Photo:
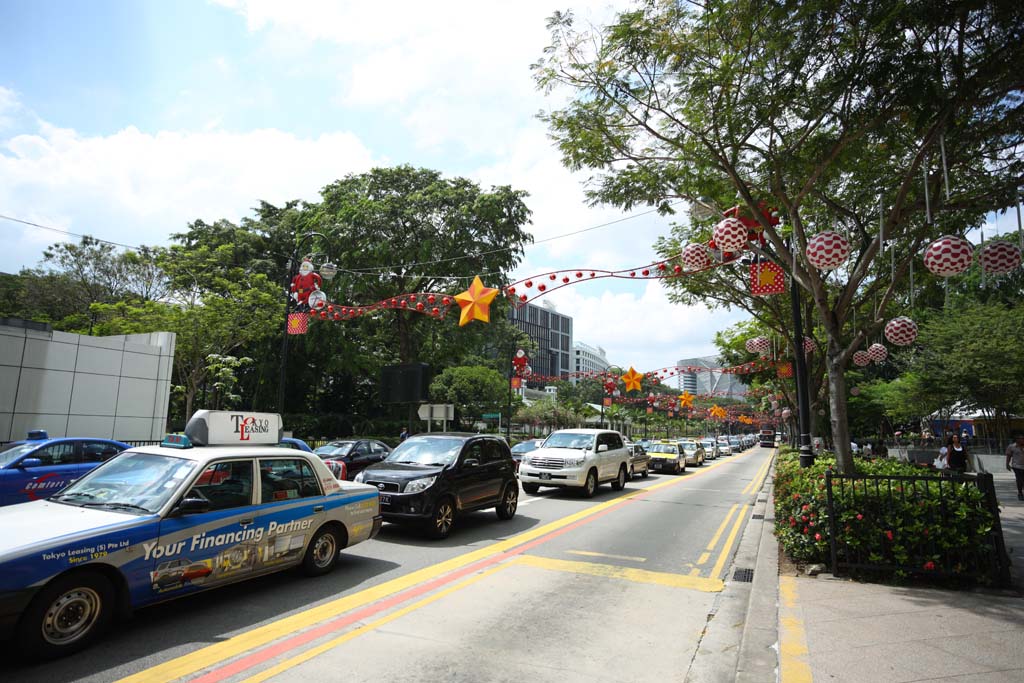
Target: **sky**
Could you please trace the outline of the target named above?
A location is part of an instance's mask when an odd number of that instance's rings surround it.
[[[549,42],[544,20],[555,10],[574,9],[579,20],[602,24],[627,2],[555,0],[466,0],[367,2],[336,0],[156,0],[65,2],[0,2],[0,214],[132,246],[164,244],[192,220],[242,219],[258,201],[317,200],[320,189],[337,178],[379,166],[409,164],[469,178],[486,187],[505,184],[530,192],[531,232],[537,242],[633,215],[611,207],[588,207],[582,194],[586,175],[567,171],[536,113],[559,103],[536,89],[529,68]],[[574,340],[606,348],[610,362],[646,371],[674,365],[680,359],[714,354],[713,334],[747,317],[740,312],[670,304],[657,281],[600,281],[553,291],[545,298],[574,319]],[[669,219],[649,213],[603,228],[530,246],[513,280],[558,269],[630,269],[656,261],[655,239],[669,232]],[[47,246],[74,238],[0,219],[0,273],[38,265]]]

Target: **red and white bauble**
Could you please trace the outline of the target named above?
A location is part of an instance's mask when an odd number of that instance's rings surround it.
[[[970,267],[972,259],[973,248],[967,240],[958,236],[948,235],[938,239],[928,246],[924,254],[924,266],[933,274],[940,277],[948,277],[962,273]]]
[[[718,248],[724,252],[729,252],[738,251],[744,248],[748,240],[748,229],[742,222],[735,218],[726,218],[715,225],[713,232],[714,240]]]
[[[327,295],[322,291],[318,289],[310,293],[307,300],[307,304],[311,309],[318,310],[324,309],[327,304]]]
[[[788,408],[782,410],[781,415],[782,419],[788,419],[792,416],[792,411]]]
[[[767,337],[763,336],[759,336],[748,341],[749,346],[747,347],[751,352],[755,352],[763,355],[764,354],[770,351],[771,343]]]
[[[812,353],[815,349],[815,344],[814,340],[808,337],[804,337],[803,348],[805,353]]]
[[[897,346],[906,346],[912,344],[916,339],[918,332],[918,328],[915,322],[908,317],[902,316],[890,320],[886,325],[884,331],[885,338],[891,343]]]
[[[871,361],[876,362],[883,362],[887,357],[888,352],[886,347],[879,343],[874,343],[867,349],[867,353]]]
[[[1022,263],[1022,254],[1020,248],[1012,243],[1004,240],[994,240],[985,244],[979,251],[979,260],[984,271],[989,274],[1005,274],[1015,269]]]
[[[756,353],[757,351],[756,338],[749,338],[745,343],[745,349],[750,353]]]
[[[866,351],[860,350],[862,351],[856,351],[853,355],[853,361],[855,365],[862,367],[866,366],[872,361],[869,355]]]
[[[693,271],[705,269],[711,265],[711,258],[705,245],[696,243],[685,246],[681,253],[681,259],[687,271]]]
[[[831,270],[836,268],[846,261],[850,252],[850,242],[842,235],[833,231],[825,231],[815,235],[808,240],[806,252],[807,262],[819,270]]]

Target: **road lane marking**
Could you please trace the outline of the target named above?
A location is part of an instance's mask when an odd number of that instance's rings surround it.
[[[630,581],[636,583],[650,584],[708,592],[720,592],[724,586],[724,582],[718,579],[679,574],[652,571],[635,568],[589,562],[580,562],[563,560],[531,555],[519,555],[511,564],[524,565],[548,570]]]
[[[797,578],[789,576],[780,576],[779,581],[780,603],[779,617],[780,667],[780,683],[811,683],[813,678],[808,659],[808,651],[805,628],[799,609]]]
[[[260,683],[303,663],[338,646],[436,601],[485,578],[504,568],[507,565],[498,565],[483,571],[467,579],[367,624],[287,659],[246,679],[241,683]]]
[[[740,505],[737,503],[732,506],[713,536],[706,548],[706,550],[701,556],[697,563],[699,565],[704,564],[709,558],[711,553],[715,548],[721,536],[728,524],[732,516]]]
[[[612,559],[617,559],[638,562],[646,562],[646,558],[640,557],[601,553],[599,552],[575,550],[568,550],[567,553],[577,555],[592,557],[600,557]]]
[[[739,510],[732,528],[724,544],[716,562],[710,573],[710,577],[717,578],[722,570],[728,557],[737,535],[742,525],[746,520],[746,513],[753,506],[747,505],[743,505]]]
[[[758,475],[754,479],[752,483],[753,485],[749,493],[753,494],[759,491],[762,487],[769,473],[773,460],[773,456],[770,456],[769,458],[760,469]]]
[[[691,472],[688,476],[667,478],[646,487],[631,489],[626,494],[594,505],[549,523],[487,546],[411,572],[363,590],[280,619],[178,657],[120,679],[117,683],[164,683],[182,678],[316,625],[326,621],[332,622],[317,628],[333,627],[338,628],[335,617],[384,600],[369,611],[378,612],[427,592],[482,568],[474,565],[485,561],[490,564],[503,559],[502,555],[514,549],[516,553],[521,553],[577,526],[636,499],[661,489],[693,480],[721,466],[736,462],[737,457]],[[292,642],[301,636],[287,639]]]
[[[741,492],[741,495],[747,495],[752,493],[756,490],[755,485],[766,474],[771,462],[771,457],[766,461],[763,465],[759,467],[753,478]]]

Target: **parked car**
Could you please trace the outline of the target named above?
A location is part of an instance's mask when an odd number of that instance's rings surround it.
[[[720,436],[715,440],[719,448],[720,455],[732,455],[738,451],[733,448],[730,443],[727,437]]]
[[[719,448],[714,439],[706,438],[699,441],[705,451],[705,455],[707,459],[714,460],[718,458],[720,454]]]
[[[131,447],[106,461],[51,498],[0,508],[0,638],[14,637],[16,650],[38,660],[63,656],[89,646],[116,619],[132,609],[297,566],[316,576],[334,569],[341,549],[372,538],[379,530],[378,491],[373,487],[338,481],[316,455],[278,448],[282,423],[278,414],[197,411],[181,434],[168,435],[160,446]],[[241,443],[234,418],[241,416],[256,426]],[[226,477],[206,473],[226,471]]]
[[[601,483],[607,481],[611,482],[613,490],[621,490],[625,485],[629,470],[630,456],[620,432],[598,429],[570,429],[556,431],[547,437],[542,447],[524,456],[520,466],[519,476],[524,492],[531,494],[536,493],[541,486],[578,488],[587,497],[592,497]]]
[[[49,498],[106,460],[127,449],[129,445],[116,440],[81,437],[66,437],[50,438],[45,430],[35,430],[28,433],[28,438],[6,444],[0,448],[0,506]]]
[[[288,448],[305,452],[312,453],[313,449],[304,441],[301,439],[290,437],[284,437],[280,439],[278,446],[282,448]]]
[[[647,452],[650,457],[650,468],[655,471],[677,474],[684,472],[686,467],[685,456],[682,446],[678,441],[658,441],[651,444]]]
[[[698,442],[690,440],[686,440],[681,442],[683,449],[686,464],[699,467],[704,465],[705,459],[705,452],[703,447]]]
[[[476,510],[493,508],[500,520],[511,520],[517,511],[519,487],[515,477],[515,467],[508,444],[500,437],[491,434],[441,433],[420,434],[408,437],[381,462],[369,466],[355,476],[355,480],[376,487],[380,493],[381,513],[385,521],[397,523],[415,523],[425,525],[428,534],[439,539],[449,536],[459,515]]]
[[[380,462],[390,453],[391,449],[387,444],[377,440],[352,438],[333,441],[314,450],[332,470],[339,479],[353,480],[355,475],[370,465]],[[344,474],[338,474],[343,470]]]
[[[543,444],[544,439],[537,438],[535,439],[528,439],[520,442],[511,448],[511,452],[517,473],[522,459],[525,454],[537,449]]]
[[[630,453],[630,462],[629,477],[631,480],[638,474],[644,478],[648,477],[650,468],[650,457],[639,443],[627,443],[626,446]]]

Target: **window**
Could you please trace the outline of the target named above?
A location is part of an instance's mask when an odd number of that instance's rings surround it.
[[[371,443],[371,452],[375,455],[382,456],[386,455],[389,451],[388,447],[384,444],[376,441]]]
[[[496,463],[501,461],[503,456],[503,452],[500,444],[494,440],[489,439],[483,442],[483,463]]]
[[[204,498],[209,501],[211,511],[247,506],[252,504],[253,482],[253,467],[251,459],[219,462],[209,465],[200,475],[186,497],[193,498]]]
[[[283,458],[281,459],[263,459],[259,460],[261,495],[261,499],[263,503],[317,496],[321,495],[320,485],[310,465],[302,458]]]
[[[609,449],[618,449],[623,448],[623,443],[619,434],[615,433],[611,433],[607,436],[609,437]]]
[[[82,461],[88,463],[103,462],[121,451],[121,448],[107,442],[97,441],[82,441]]]
[[[68,465],[76,463],[75,452],[75,442],[69,441],[51,444],[32,453],[28,457],[39,458],[44,466],[63,465]]]
[[[463,462],[469,459],[475,459],[479,464],[483,464],[485,462],[484,449],[484,445],[482,441],[477,441],[472,443],[465,449],[463,457]]]

